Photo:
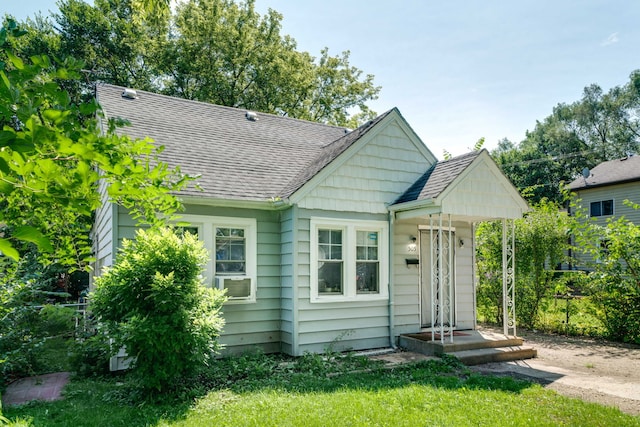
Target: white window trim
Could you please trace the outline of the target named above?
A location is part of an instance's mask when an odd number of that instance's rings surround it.
[[[388,223],[384,221],[341,220],[330,218],[312,217],[310,223],[310,302],[317,303],[384,300],[388,300],[389,264],[389,256]],[[327,228],[343,230],[343,294],[337,295],[323,295],[318,292],[318,230]],[[377,231],[379,236],[378,248],[379,274],[379,293],[358,294],[356,287],[356,239],[357,231]]]
[[[245,277],[251,279],[251,290],[249,298],[230,298],[225,304],[236,304],[255,303],[257,291],[257,223],[255,218],[245,218],[223,217],[199,215],[182,215],[178,222],[187,222],[190,226],[198,228],[198,235],[209,255],[209,259],[204,269],[205,284],[209,287],[215,287],[215,231],[216,227],[245,228],[246,249],[246,270],[244,275],[237,274],[233,277]]]

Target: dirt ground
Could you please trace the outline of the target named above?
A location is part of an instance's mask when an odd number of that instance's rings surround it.
[[[485,364],[473,368],[481,372],[510,375],[534,380],[563,395],[618,408],[624,412],[635,415],[640,415],[640,346],[615,343],[580,337],[569,337],[525,331],[518,331],[518,335],[525,339],[524,344],[532,346],[537,349],[538,354],[537,358],[523,361]]]

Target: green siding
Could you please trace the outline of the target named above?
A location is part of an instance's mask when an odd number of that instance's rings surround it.
[[[300,355],[306,352],[324,352],[329,346],[335,350],[359,350],[384,347],[389,347],[389,316],[387,300],[310,303],[310,219],[314,217],[385,221],[388,216],[379,214],[375,215],[368,214],[337,212],[327,212],[319,210],[299,210],[298,231],[297,272],[295,279],[297,290],[297,335],[298,345],[295,355]]]
[[[280,230],[281,246],[280,244],[281,256],[281,263],[280,267],[281,283],[280,295],[281,301],[280,319],[281,323],[281,351],[288,354],[295,354],[294,329],[294,282],[293,278],[295,269],[294,264],[296,257],[294,253],[296,247],[294,227],[295,221],[295,208],[291,208],[281,213]]]
[[[267,352],[279,352],[281,337],[281,272],[282,258],[280,240],[281,236],[280,213],[273,211],[268,211],[214,207],[195,205],[187,205],[184,215],[198,215],[220,217],[257,218],[257,297],[255,303],[226,303],[222,310],[226,323],[219,341],[226,346],[225,353],[236,353],[258,347]],[[122,207],[118,212],[118,240],[121,244],[122,238],[135,238],[136,223]]]
[[[299,207],[307,209],[321,209],[329,211],[372,213],[386,214],[387,206],[415,182],[432,164],[430,153],[426,153],[421,141],[414,139],[411,131],[403,126],[400,120],[392,120],[384,125],[379,126],[364,137],[348,152],[343,154],[344,163],[336,162],[336,169],[323,179],[319,178],[315,186],[299,202]]]

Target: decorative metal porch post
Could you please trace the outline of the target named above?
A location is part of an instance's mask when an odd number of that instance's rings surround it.
[[[503,327],[505,335],[510,335],[511,330],[513,336],[516,336],[515,292],[515,222],[512,220],[503,219],[502,224],[503,234],[502,238],[503,258]]]

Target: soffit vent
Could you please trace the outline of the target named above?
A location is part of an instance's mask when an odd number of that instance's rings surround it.
[[[247,111],[245,114],[246,119],[250,121],[258,121],[258,114],[255,112],[251,111]]]
[[[136,99],[138,98],[137,93],[134,89],[127,88],[126,87],[122,93],[122,97],[128,99]]]

